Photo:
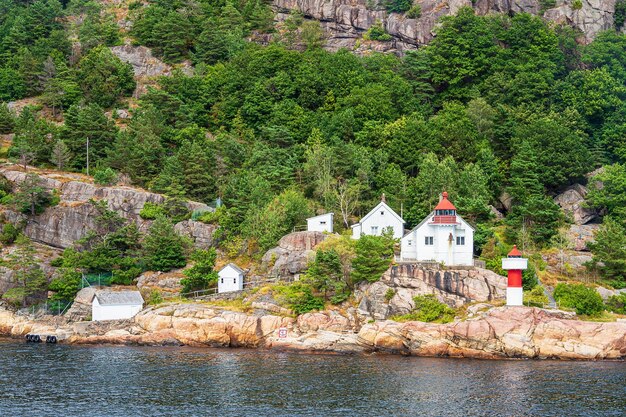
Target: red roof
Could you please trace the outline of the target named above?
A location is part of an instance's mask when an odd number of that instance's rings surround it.
[[[444,191],[442,194],[442,199],[435,208],[434,210],[456,210],[456,208],[448,199],[448,193]]]
[[[521,257],[522,255],[522,253],[518,250],[516,245],[514,245],[513,249],[509,252],[507,256],[510,257]]]

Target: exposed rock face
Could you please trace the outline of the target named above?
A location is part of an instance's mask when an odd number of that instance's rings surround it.
[[[103,322],[83,322],[73,323],[60,318],[34,321],[0,308],[0,334],[22,336],[28,333],[43,335],[56,335],[62,343],[98,343],[211,346],[218,347],[258,347],[310,351],[325,351],[347,353],[375,351],[423,356],[443,356],[485,358],[621,359],[626,358],[626,322],[602,323],[572,320],[562,312],[523,307],[507,307],[493,308],[475,318],[442,325],[419,322],[398,323],[391,321],[380,321],[366,324],[357,329],[348,319],[332,312],[309,313],[295,319],[273,315],[254,316],[198,304],[171,304],[146,309],[131,320]],[[286,328],[286,337],[279,337],[279,328]]]
[[[570,216],[576,225],[581,225],[586,224],[597,218],[598,214],[595,210],[585,207],[585,196],[587,195],[588,191],[586,187],[580,184],[576,184],[569,187],[562,193],[558,195],[554,198],[555,202],[559,205],[566,214]]]
[[[571,225],[566,234],[566,237],[570,247],[574,250],[579,251],[588,251],[587,243],[594,241],[594,234],[600,225],[598,224],[593,224],[579,225],[573,224],[575,225]]]
[[[142,231],[146,231],[152,222],[141,219],[139,214],[146,203],[160,204],[166,200],[164,196],[135,188],[122,186],[100,186],[74,179],[71,173],[61,179],[54,177],[58,174],[39,174],[43,186],[50,190],[57,190],[60,195],[60,203],[56,206],[47,208],[42,214],[30,218],[9,210],[5,211],[8,220],[14,223],[27,220],[24,232],[29,238],[41,243],[60,248],[66,248],[85,235],[88,230],[94,229],[97,212],[89,202],[91,200],[106,200],[108,209],[116,212],[125,219],[135,222]],[[207,247],[211,245],[214,226],[186,220],[176,229],[191,236],[199,247]],[[12,165],[0,168],[0,173],[17,185],[26,179],[26,174],[17,170]],[[205,204],[194,202],[187,202],[188,210],[213,210]]]
[[[187,236],[192,239],[196,247],[205,249],[212,246],[214,242],[213,235],[218,226],[215,225],[202,223],[202,222],[191,220],[186,220],[175,225],[175,229],[179,234]]]
[[[117,56],[121,61],[132,64],[135,77],[146,77],[165,76],[171,74],[171,67],[152,55],[152,53],[150,49],[144,46],[121,45],[110,48],[113,54]]]
[[[428,43],[434,36],[434,31],[441,17],[456,14],[461,7],[473,7],[477,14],[484,15],[491,13],[513,14],[525,12],[537,15],[541,14],[540,0],[477,0],[473,2],[469,0],[423,0],[418,2],[421,8],[421,16],[416,19],[409,19],[405,15],[386,12],[380,1],[354,0],[273,0],[272,5],[277,14],[277,21],[285,20],[291,10],[297,10],[303,13],[305,17],[318,20],[327,37],[326,49],[335,50],[345,47],[362,53],[366,49],[401,52]],[[616,0],[583,0],[581,10],[572,10],[572,0],[557,0],[556,7],[547,11],[543,14],[546,19],[560,23],[570,25],[581,30],[586,40],[591,41],[597,33],[612,28]],[[392,41],[379,43],[373,45],[359,46],[362,34],[379,20],[386,31],[393,37]]]
[[[185,276],[179,271],[174,271],[170,272],[146,272],[137,278],[137,287],[143,292],[147,292],[148,293],[154,290],[158,291],[163,294],[175,294],[180,293],[183,287],[180,282]]]
[[[91,287],[87,287],[80,290],[77,294],[72,305],[65,314],[65,317],[73,321],[81,321],[86,320],[90,318],[92,314],[92,302],[96,292],[95,288]]]
[[[298,274],[306,268],[309,261],[314,253],[313,249],[326,238],[326,235],[320,232],[314,232],[305,231],[301,232],[295,232],[282,237],[278,244],[278,247],[271,249],[264,255],[262,259],[264,267],[270,270],[269,275],[281,277],[290,277]]]
[[[383,276],[381,280],[370,285],[363,285],[358,295],[360,297],[359,312],[377,319],[382,320],[394,315],[408,314],[415,306],[413,299],[417,295],[433,294],[441,301],[454,307],[458,307],[468,302],[487,301],[506,298],[506,278],[486,269],[477,268],[444,270],[434,266],[427,267],[414,264],[402,264],[391,267]],[[388,294],[393,294],[392,298],[388,301]]]

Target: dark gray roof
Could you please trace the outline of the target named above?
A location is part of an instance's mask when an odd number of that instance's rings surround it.
[[[236,271],[240,273],[244,273],[244,271],[236,265],[234,263],[230,263],[228,264],[222,268],[219,272],[223,271],[226,268],[230,266],[231,267],[236,270]]]
[[[100,304],[101,305],[134,305],[143,304],[144,301],[139,291],[98,291],[95,296]]]

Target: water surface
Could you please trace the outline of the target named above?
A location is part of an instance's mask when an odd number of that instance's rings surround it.
[[[496,361],[368,355],[345,356],[300,354],[258,350],[161,347],[34,345],[0,338],[0,416],[62,415],[71,416],[436,416],[626,416],[626,362]]]

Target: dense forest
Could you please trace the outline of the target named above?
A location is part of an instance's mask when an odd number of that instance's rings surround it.
[[[7,102],[37,95],[39,102],[16,116],[5,103],[0,108],[0,132],[16,134],[7,155],[19,163],[85,172],[90,160],[91,174],[104,183],[124,178],[131,183],[170,196],[173,202],[185,199],[211,203],[219,198],[224,204],[216,213],[201,216],[202,220],[220,224],[220,246],[230,254],[260,255],[311,214],[334,210],[341,230],[369,211],[384,192],[388,203],[414,227],[432,208],[446,189],[464,217],[477,226],[477,255],[486,244],[495,258],[494,239],[510,244],[522,241],[529,247],[539,248],[552,246],[560,228],[569,222],[551,198],[570,184],[587,181],[586,174],[603,166],[604,189],[590,189],[589,202],[607,214],[606,239],[599,238],[597,252],[625,258],[624,247],[615,247],[615,236],[623,236],[626,190],[626,35],[605,31],[587,46],[577,42],[579,34],[569,27],[557,26],[530,14],[476,16],[470,8],[461,9],[457,16],[443,18],[432,43],[399,57],[387,53],[358,56],[348,51],[326,52],[319,24],[294,15],[277,27],[269,6],[261,0],[202,0],[195,2],[164,0],[129,4],[133,27],[125,34],[99,4],[90,1],[0,0],[0,100]],[[169,63],[188,62],[193,71],[175,70],[138,98],[132,96],[135,86],[132,68],[114,55],[108,47],[122,43],[125,35],[135,44],[151,47],[154,54]],[[498,207],[503,192],[513,201],[503,221],[495,222],[490,205]],[[603,259],[597,258],[607,278],[625,282],[626,262],[622,261],[609,272]],[[270,34],[269,46],[248,41],[249,35]],[[117,109],[130,109],[131,118],[117,119]]]

